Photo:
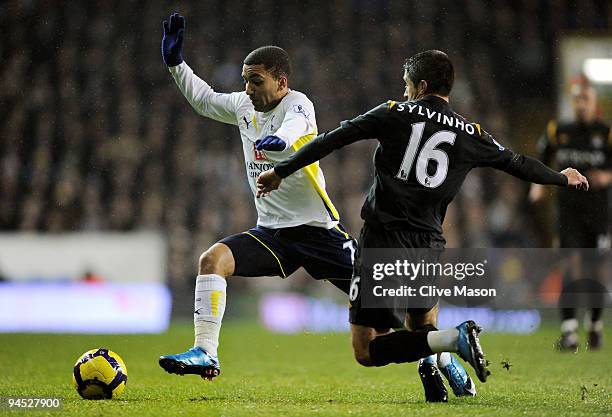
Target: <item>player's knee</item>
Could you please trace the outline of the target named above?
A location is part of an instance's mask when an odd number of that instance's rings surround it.
[[[354,356],[356,361],[361,365],[367,367],[373,366],[370,358],[369,351],[366,349],[354,349]]]
[[[217,257],[209,249],[200,255],[199,260],[199,275],[217,273],[218,265]]]
[[[357,340],[353,339],[353,350],[355,359],[360,365],[368,367],[373,365],[372,364],[369,351],[369,340],[357,339]]]
[[[352,345],[355,359],[360,365],[368,367],[373,365],[370,356],[369,347],[371,340],[375,339],[376,333],[375,329],[364,326],[352,324],[351,326],[352,340]]]
[[[203,253],[202,253],[199,259],[199,275],[214,274],[220,275],[227,278],[232,272],[229,271],[230,267],[227,263],[227,258],[221,249],[215,245]]]

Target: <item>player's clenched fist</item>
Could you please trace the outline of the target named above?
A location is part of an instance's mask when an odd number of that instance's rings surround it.
[[[257,193],[256,197],[258,198],[267,196],[271,191],[278,189],[282,181],[281,177],[277,175],[273,168],[260,174],[257,180]]]
[[[177,13],[173,13],[168,20],[164,20],[163,23],[162,55],[164,62],[168,67],[172,67],[178,65],[183,62],[182,53],[183,36],[185,28],[185,18]]]
[[[567,177],[568,182],[568,186],[574,186],[578,189],[582,189],[587,190],[589,189],[589,184],[587,178],[580,173],[580,172],[573,168],[566,168],[560,172]]]
[[[275,151],[282,151],[286,149],[287,143],[282,139],[278,137],[273,135],[269,135],[263,139],[258,139],[255,143],[257,150],[262,151],[260,150]]]

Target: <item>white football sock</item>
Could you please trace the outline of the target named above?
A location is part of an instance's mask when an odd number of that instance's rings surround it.
[[[562,321],[561,326],[561,332],[564,333],[574,333],[577,331],[578,327],[578,323],[577,319],[573,318],[571,319],[567,319]]]
[[[450,364],[451,360],[451,354],[448,352],[442,352],[437,355],[437,363],[439,368],[445,368]]]
[[[217,356],[217,352],[220,328],[225,308],[226,300],[226,281],[222,276],[215,274],[209,274],[207,275],[198,275],[196,282],[195,295],[194,321],[195,335],[195,346],[203,348],[212,356]]]
[[[603,320],[598,320],[594,322],[593,322],[589,320],[586,325],[586,327],[587,331],[602,332],[603,330]]]
[[[457,346],[459,331],[455,328],[451,329],[434,331],[427,332],[427,341],[431,350],[435,353],[448,352],[454,352],[457,350]]]

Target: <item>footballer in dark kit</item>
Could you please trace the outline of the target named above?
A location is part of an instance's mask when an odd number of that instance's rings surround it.
[[[588,181],[576,169],[568,168],[560,172],[554,171],[535,159],[516,153],[500,144],[477,123],[470,122],[453,111],[448,102],[454,79],[454,69],[451,61],[445,53],[433,50],[416,54],[406,61],[404,69],[407,102],[388,101],[353,120],[342,122],[340,127],[317,137],[288,159],[276,164],[274,169],[262,173],[258,180],[258,196],[265,196],[280,186],[282,179],[339,148],[363,139],[376,139],[379,143],[374,156],[375,180],[361,211],[364,224],[359,241],[350,295],[350,317],[353,347],[356,360],[364,366],[376,366],[420,360],[419,371],[428,401],[446,401],[446,391],[437,368],[458,373],[448,380],[456,395],[474,395],[473,383],[461,366],[454,366],[452,355],[434,355],[441,352],[456,352],[474,368],[479,379],[484,383],[489,373],[478,337],[480,329],[473,321],[467,321],[453,329],[436,330],[438,306],[434,299],[429,308],[397,308],[391,298],[386,308],[369,308],[361,303],[360,290],[364,281],[374,279],[361,271],[362,251],[368,248],[406,248],[408,259],[411,248],[426,248],[442,251],[445,243],[442,233],[442,225],[448,205],[455,196],[469,171],[477,167],[493,167],[527,181],[588,189]],[[392,333],[391,328],[404,328]]]
[[[608,292],[603,283],[603,267],[604,259],[610,248],[609,209],[609,192],[612,181],[612,135],[609,123],[598,117],[596,91],[584,76],[578,76],[572,80],[570,87],[571,101],[574,119],[570,121],[550,121],[538,143],[539,157],[544,163],[559,167],[569,165],[575,167],[586,175],[591,186],[588,196],[573,189],[562,189],[557,193],[558,245],[562,248],[575,248],[566,261],[563,279],[563,285],[559,301],[561,316],[561,335],[556,346],[563,351],[575,351],[578,347],[578,324],[576,307],[587,306],[588,314],[585,321],[588,349],[597,349],[601,347],[603,338],[603,310]],[[533,186],[530,192],[530,199],[534,202],[541,200],[544,194],[540,186]]]

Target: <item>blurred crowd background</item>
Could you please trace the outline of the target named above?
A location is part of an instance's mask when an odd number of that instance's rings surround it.
[[[0,8],[0,231],[64,232],[85,230],[120,231],[152,229],[165,231],[169,244],[169,281],[177,288],[190,287],[200,253],[221,237],[248,229],[256,223],[256,214],[246,179],[241,144],[237,129],[197,116],[177,89],[160,56],[161,20],[175,10],[187,17],[184,58],[199,76],[223,93],[244,88],[240,76],[243,57],[255,47],[274,43],[289,51],[294,68],[289,87],[305,92],[314,103],[321,133],[387,99],[401,99],[403,92],[402,63],[411,54],[431,48],[445,50],[455,62],[457,77],[451,100],[454,110],[479,123],[506,145],[528,154],[535,154],[535,143],[556,110],[555,67],[557,42],[561,34],[579,30],[586,35],[610,29],[612,5],[605,0],[515,1],[385,1],[347,0],[280,2],[272,0],[187,2],[108,0],[86,2],[10,0]],[[535,219],[526,198],[528,186],[506,175],[487,170],[473,171],[447,215],[446,234],[450,246],[546,246],[550,243],[552,216]],[[363,141],[334,154],[322,161],[330,195],[350,232],[357,236],[361,223],[359,212],[366,192],[372,181],[372,153],[375,141]]]

